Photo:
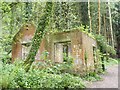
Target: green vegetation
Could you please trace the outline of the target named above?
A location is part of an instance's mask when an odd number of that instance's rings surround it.
[[[82,77],[83,80],[92,81],[97,81],[102,80],[102,79],[99,74],[98,74],[95,72],[91,72]]]
[[[84,80],[90,81],[94,81],[101,80],[101,77],[96,73],[102,72],[105,70],[105,66],[109,66],[114,64],[118,64],[120,61],[120,59],[115,60],[114,58],[120,57],[120,51],[119,53],[120,45],[120,21],[119,23],[120,15],[120,1],[112,3],[107,2],[103,2],[97,3],[87,1],[89,2],[84,2],[30,2],[0,2],[1,19],[0,25],[2,22],[2,26],[0,26],[0,52],[1,50],[0,57],[0,78],[0,85],[3,89],[8,88],[61,88],[65,89],[70,88],[85,88]],[[60,64],[52,62],[50,61],[52,60],[47,59],[47,52],[43,53],[44,54],[40,56],[46,61],[37,63],[34,62],[36,54],[42,39],[47,33],[51,34],[53,34],[51,33],[72,31],[73,30],[79,30],[83,32],[94,39],[96,39],[98,46],[96,50],[96,54],[97,60],[95,61],[99,64],[96,64],[98,71],[92,72],[87,72],[86,67],[85,71],[86,69],[87,74],[83,76],[79,76],[79,74],[76,74],[76,75],[72,73],[73,63],[73,58],[69,57],[64,57],[65,61],[65,62]],[[12,49],[13,37],[19,34],[15,34],[19,31],[22,25],[23,27],[26,23],[30,23],[34,24],[37,28],[36,32],[32,41],[32,47],[27,58],[25,62],[21,61],[17,61],[13,63],[11,63],[12,59]],[[85,53],[85,62],[87,68],[87,63],[89,53]],[[102,71],[101,69],[101,64],[103,69]]]
[[[40,44],[42,40],[42,39],[46,33],[47,31],[45,29],[47,26],[49,22],[49,19],[52,13],[50,12],[52,12],[52,8],[53,4],[52,2],[46,2],[44,13],[40,19],[39,18],[39,23],[34,36],[32,42],[31,48],[29,53],[25,61],[24,62],[25,70],[28,71],[31,66],[31,64],[35,61],[35,57],[39,48]]]
[[[22,65],[24,63],[21,61],[17,61],[15,62],[13,63],[15,64],[2,64],[4,63],[0,62],[0,77],[2,77],[2,79],[0,81],[0,85],[3,89],[6,88],[61,88],[59,89],[64,88],[62,89],[67,88],[85,88],[85,84],[84,84],[82,79],[80,77],[74,76],[68,73],[59,73],[58,75],[58,71],[61,71],[56,68],[58,68],[57,66],[53,66],[53,68],[52,68],[41,70],[38,68],[32,68],[31,66],[31,68],[27,73],[24,69]],[[49,70],[52,69],[52,71]],[[56,72],[57,69],[57,74]]]
[[[56,63],[51,61],[53,60],[50,60],[45,57],[46,55],[46,53],[44,53],[43,57],[45,58],[44,61],[44,62],[33,63],[32,66],[33,67],[34,67],[42,71],[43,71],[53,74],[59,74],[66,73],[70,73],[70,72],[73,68],[73,58],[69,57],[65,57],[66,59],[66,61],[62,63]]]
[[[119,60],[117,59],[110,58],[107,60],[105,60],[105,66],[111,66],[119,63]]]
[[[95,36],[98,46],[99,50],[100,48],[101,53],[104,53],[102,54],[107,53],[114,55],[116,54],[116,52],[113,47],[108,44],[107,41],[104,36],[98,35]]]
[[[35,62],[27,73],[25,71],[22,65],[23,63],[23,61],[19,60],[15,60],[17,61],[13,63],[15,64],[5,64],[2,62],[0,62],[0,77],[2,77],[2,79],[0,79],[0,86],[3,88],[85,88],[85,84],[84,81],[97,81],[103,79],[95,72],[91,72],[85,75],[80,77],[79,75],[74,75],[70,72],[68,72],[71,68],[72,67],[72,63],[68,62],[63,63],[59,64],[52,63],[50,60],[46,60],[46,62],[40,62],[36,64]],[[105,62],[106,65],[110,65],[117,64],[118,62],[117,60],[110,58],[109,60]]]

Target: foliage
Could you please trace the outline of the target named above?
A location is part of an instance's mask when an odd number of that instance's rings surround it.
[[[2,80],[0,80],[0,86],[2,86],[2,88],[64,88],[62,89],[67,88],[84,88],[85,86],[81,78],[76,76],[74,76],[68,73],[55,74],[49,73],[45,71],[34,68],[35,69],[31,68],[27,73],[23,68],[22,63],[24,62],[20,61],[17,61],[13,64],[3,64],[4,63],[0,62],[0,69],[3,69],[1,70],[0,71],[0,75],[2,78]],[[1,66],[3,65],[3,67]]]
[[[0,51],[3,53],[1,53],[2,55],[0,57],[3,58],[4,61],[4,55],[7,56],[9,55],[11,57],[12,41],[13,38],[15,33],[16,33],[21,25],[24,21],[23,18],[21,18],[23,14],[23,12],[20,12],[23,10],[19,10],[24,8],[17,8],[22,6],[20,5],[23,5],[23,3],[19,3],[5,2],[1,2],[1,4],[0,8],[2,13],[1,14],[1,18],[2,16],[1,20],[2,24],[1,26],[2,30],[0,30],[1,32],[0,39],[1,37],[0,44]],[[5,60],[7,61],[6,58]]]
[[[108,44],[105,38],[103,38],[105,37],[101,35],[97,35],[95,36],[98,46],[102,53],[106,53],[105,52],[115,55],[116,53],[116,52],[112,46],[108,45]]]
[[[0,39],[1,46],[0,44],[0,50],[2,51],[2,55],[0,55],[0,57],[7,61],[8,60],[4,59],[4,55],[8,56],[9,53],[9,58],[11,58],[11,53],[12,39],[17,32],[20,28],[26,21],[26,15],[30,16],[27,18],[34,23],[34,25],[38,26],[39,20],[39,18],[43,15],[44,15],[45,2],[39,2],[29,3],[28,7],[26,7],[26,4],[28,3],[22,2],[1,2],[1,6],[0,7],[2,10],[2,34],[0,37],[1,41]],[[84,26],[85,32],[89,32],[89,27],[87,26],[89,22],[88,18],[87,7],[87,3],[83,2],[54,2],[52,13],[52,15],[49,21],[48,30],[51,30],[52,32],[59,31],[68,31],[72,30],[72,28],[80,27],[80,24],[82,28],[83,27],[81,24],[85,25]],[[98,3],[91,2],[90,4],[90,8],[92,23],[92,33],[95,34],[98,27],[97,28],[98,23],[97,25],[98,20],[96,19],[98,15]],[[117,37],[119,37],[119,21],[118,23],[119,17],[119,3],[117,3],[116,3],[114,8],[113,6],[113,15],[112,13],[113,21],[113,25],[114,33],[115,31]],[[103,16],[106,14],[107,10],[107,5],[103,2],[101,2],[101,33],[104,33],[103,22]],[[85,33],[88,34],[88,35],[93,37],[94,36],[90,33]],[[106,22],[106,25],[110,25],[107,23],[108,21],[108,17],[105,18],[107,18]],[[109,49],[107,50],[111,50],[113,49]],[[110,48],[109,45],[108,47]],[[119,38],[118,39],[119,41]]]
[[[39,23],[34,36],[32,42],[31,48],[29,53],[24,63],[25,69],[27,71],[28,71],[31,65],[35,59],[36,54],[39,48],[39,46],[43,38],[47,31],[45,30],[47,25],[49,24],[49,19],[52,13],[51,14],[53,3],[51,2],[46,2],[45,9],[44,8],[44,13],[41,17],[39,21]]]
[[[31,4],[27,6],[27,3],[18,2],[12,3],[14,2],[5,2],[1,3],[0,1],[1,6],[0,7],[2,10],[2,30],[0,36],[0,49],[1,53],[0,57],[3,62],[0,61],[0,73],[0,77],[2,77],[2,79],[0,79],[0,85],[4,88],[12,88],[10,87],[19,88],[17,87],[28,88],[32,87],[35,88],[42,88],[46,87],[51,88],[68,88],[73,87],[71,88],[80,87],[84,87],[84,86],[81,81],[81,79],[70,74],[69,72],[72,68],[72,58],[68,57],[64,58],[68,61],[63,63],[59,64],[54,63],[47,59],[47,57],[48,53],[45,52],[41,58],[46,61],[37,63],[40,65],[33,65],[34,69],[31,68],[29,72],[26,73],[24,69],[23,68],[23,62],[11,64],[6,64],[4,63],[9,63],[11,62],[11,58],[12,40],[14,36],[20,28],[26,21],[26,20],[30,21],[34,23],[34,25],[38,26],[38,29],[42,29],[37,31],[33,40],[33,46],[34,46],[31,50],[30,59],[31,57],[30,62],[34,62],[34,57],[39,47],[39,44],[42,38],[46,33],[46,30],[51,32],[66,31],[75,30],[77,29],[83,32],[93,38],[97,40],[100,51],[97,52],[98,61],[100,61],[101,57],[106,56],[107,56],[109,52],[111,54],[115,54],[115,50],[109,45],[108,44],[104,37],[100,35],[94,35],[92,34],[96,34],[98,26],[97,22],[98,12],[98,4],[96,3],[91,3],[90,9],[91,7],[92,27],[92,33],[89,33],[89,26],[87,26],[89,22],[88,17],[87,7],[87,3],[83,3],[79,2],[75,3],[71,2],[70,3],[66,2],[61,2],[63,3],[57,2],[53,3],[55,7],[50,6],[49,10],[44,11],[45,5],[45,3],[38,2],[34,3],[28,3]],[[119,24],[119,3],[117,3],[113,9],[114,9],[114,11],[112,15],[113,19],[113,29],[118,43],[117,47],[119,47],[119,39],[120,35]],[[103,16],[109,16],[107,14],[107,7],[105,3],[101,3],[101,34],[103,35],[105,31]],[[83,78],[86,80],[91,81],[95,81],[100,79],[100,77],[95,73],[89,73]],[[104,63],[111,66],[113,63],[117,63],[118,62],[114,60],[110,58]],[[106,18],[106,31],[110,30],[109,29],[109,22],[108,24],[109,19],[108,17],[104,17]],[[51,8],[55,10],[50,11],[52,12],[52,17],[49,13]],[[87,61],[87,53],[85,57]],[[50,20],[47,18],[51,16]],[[26,62],[29,63],[28,59]],[[40,17],[40,21],[38,20]],[[104,54],[107,53],[107,55]]]
[[[91,72],[87,74],[83,77],[82,76],[83,80],[92,81],[98,81],[102,79],[96,72]]]
[[[105,60],[105,65],[107,66],[111,66],[115,64],[119,64],[118,63],[119,60],[111,58],[107,59],[109,60]]]
[[[52,24],[51,26],[53,30],[52,29],[53,33],[55,28],[56,29],[59,31],[69,31],[73,28],[80,25],[81,23],[81,22],[85,25],[88,20],[87,19],[84,14],[83,16],[83,14],[88,12],[83,11],[87,9],[88,8],[84,6],[87,6],[86,2],[84,5],[84,3],[72,2],[58,2],[60,1],[56,2],[55,1],[54,6],[52,18],[51,22],[52,20]],[[83,19],[83,23],[82,21]],[[87,14],[86,15],[87,17]]]
[[[12,44],[13,38],[20,29],[22,25],[23,26],[26,22],[26,7],[26,3],[24,2],[0,2],[1,5],[0,6],[1,13],[0,14],[1,15],[0,20],[1,18],[0,24],[1,28],[0,26],[0,49],[1,53],[0,54],[0,58],[2,58],[1,60],[6,63],[7,63],[11,62]],[[31,12],[29,12],[29,16],[31,17],[28,18],[30,22],[31,20],[33,24],[37,26],[38,24],[38,20],[41,16],[42,15],[45,4],[43,1],[43,3],[41,2],[34,3],[30,2],[32,3],[32,7]],[[27,10],[27,11],[31,11],[29,10]],[[1,24],[2,22],[2,26]],[[7,56],[7,60],[6,58]]]
[[[32,66],[33,67],[37,68],[42,71],[53,74],[56,74],[67,73],[65,72],[70,73],[73,68],[73,58],[71,57],[66,57],[65,56],[66,60],[67,61],[60,63],[51,62],[53,61],[45,58],[43,62],[41,62],[33,63]]]
[[[113,30],[115,34],[116,42],[117,46],[116,44],[118,59],[120,56],[120,50],[119,52],[120,46],[120,1],[116,2],[118,3],[115,3],[114,7],[112,7],[112,20],[113,26]]]

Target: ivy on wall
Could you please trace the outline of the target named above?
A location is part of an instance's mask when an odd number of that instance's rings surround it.
[[[25,67],[25,70],[28,71],[31,65],[35,59],[36,54],[38,50],[43,37],[47,31],[45,29],[48,24],[49,20],[49,18],[51,15],[52,8],[53,4],[52,2],[46,2],[46,4],[45,8],[44,13],[40,19],[39,22],[37,29],[33,38],[32,45],[29,53],[24,63]]]

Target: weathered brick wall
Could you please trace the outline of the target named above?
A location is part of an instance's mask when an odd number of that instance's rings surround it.
[[[74,61],[74,69],[77,71],[86,71],[85,58],[85,50],[88,55],[87,58],[88,56],[87,64],[88,64],[87,66],[90,70],[90,68],[94,68],[94,63],[93,50],[93,46],[97,47],[96,46],[96,42],[95,40],[91,38],[87,35],[78,30],[74,30],[76,31],[61,32],[51,35],[50,35],[46,38],[48,39],[47,41],[47,45],[49,46],[45,46],[48,48],[46,48],[50,54],[48,55],[50,55],[50,59],[56,62],[63,62],[58,59],[56,59],[60,57],[55,58],[55,43],[64,42],[71,42],[71,56],[73,57]]]
[[[93,47],[97,47],[96,41],[92,38],[90,38],[87,34],[83,33],[82,34],[82,44],[83,54],[82,58],[83,56],[84,66],[85,64],[85,51],[87,55],[87,68],[90,69],[94,69],[94,62],[93,51]]]
[[[19,31],[15,36],[14,39],[15,37],[15,41],[13,42],[12,49],[12,61],[14,61],[16,59],[22,59],[22,43],[31,42],[35,32],[35,26],[34,25],[29,23],[30,24],[27,24],[23,25]],[[37,54],[35,58],[37,59],[35,60],[40,60],[40,56],[41,54],[45,49],[45,44],[44,46],[45,42],[45,41],[44,39],[41,43],[40,47]]]
[[[31,40],[33,37],[35,31],[35,27],[31,24],[26,24],[24,25],[23,25],[19,31],[15,36],[14,39],[15,37],[12,47],[12,60],[14,61],[16,59],[21,59],[22,57],[22,43],[20,43],[26,41],[26,42]]]
[[[60,49],[56,49],[55,45],[59,44],[60,45],[59,43],[62,43],[60,44],[62,45],[57,47],[57,48],[61,48],[61,54],[62,54],[63,50],[62,52],[62,47],[63,43],[69,43],[70,51],[69,50],[70,56],[72,56],[74,60],[74,70],[77,72],[82,72],[86,71],[85,58],[85,51],[87,54],[87,67],[90,69],[94,68],[94,63],[93,50],[93,46],[95,46],[96,48],[97,44],[96,46],[96,41],[84,33],[78,30],[73,30],[75,31],[60,32],[53,34],[47,34],[42,41],[40,45],[40,47],[36,56],[36,62],[42,61],[44,60],[40,60],[40,58],[42,54],[42,52],[47,51],[48,53],[48,58],[54,62],[57,62],[62,63],[63,61],[63,56],[59,55],[60,53],[58,53]],[[20,41],[16,41],[16,43],[13,43],[12,52],[12,58],[13,60],[17,58],[20,58],[21,60],[22,54],[22,47],[21,43],[25,41],[29,41],[33,38],[35,31],[35,27],[31,24],[29,24],[29,26],[28,24],[26,28],[26,25],[22,27],[19,33],[22,34],[22,37],[18,37],[20,36],[18,35],[17,34],[15,38],[19,38]],[[56,54],[57,53],[59,54]]]

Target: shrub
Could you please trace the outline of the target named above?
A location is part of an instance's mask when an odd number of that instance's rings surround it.
[[[48,73],[55,74],[61,74],[62,73],[71,71],[73,68],[73,58],[71,57],[65,57],[66,59],[66,61],[62,63],[55,63],[48,59],[47,59],[43,62],[34,63],[32,66],[33,67],[37,67],[38,69]]]
[[[84,88],[85,86],[81,78],[79,77],[74,76],[68,73],[59,73],[61,74],[52,73],[54,74],[50,73],[46,72],[46,71],[35,68],[31,68],[28,72],[25,72],[24,67],[22,65],[23,62],[19,61],[17,61],[13,64],[3,64],[1,61],[0,64],[0,69],[3,69],[0,72],[0,74],[2,78],[2,80],[0,80],[0,84],[2,88]],[[2,63],[3,65],[2,67]]]
[[[97,81],[102,79],[96,72],[92,72],[87,74],[83,77],[83,80],[92,81]]]
[[[108,60],[105,60],[105,64],[106,66],[110,66],[116,64],[118,64],[118,60],[112,58],[108,58]]]
[[[105,53],[106,52],[113,55],[116,55],[116,52],[113,47],[108,44],[106,38],[104,36],[100,35],[95,35],[96,40],[99,48],[101,52],[101,53]]]

